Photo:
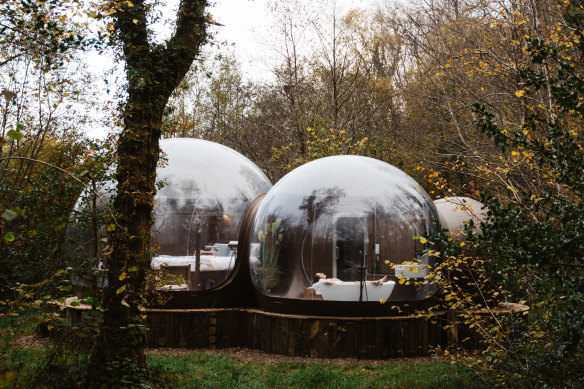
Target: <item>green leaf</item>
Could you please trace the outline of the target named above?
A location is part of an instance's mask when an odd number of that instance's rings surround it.
[[[13,233],[9,232],[7,233],[6,233],[4,237],[5,241],[9,242],[13,242],[15,239],[15,237]]]
[[[22,139],[23,136],[22,133],[19,132],[14,130],[9,130],[6,135],[10,138],[14,140],[18,140]]]
[[[7,141],[4,137],[0,137],[0,147],[6,146],[7,145]]]

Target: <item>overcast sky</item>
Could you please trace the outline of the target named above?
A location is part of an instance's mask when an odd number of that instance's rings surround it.
[[[224,26],[219,28],[216,37],[218,41],[225,42],[233,46],[236,56],[241,62],[243,72],[251,79],[263,79],[269,71],[270,61],[277,56],[273,50],[270,34],[274,22],[268,7],[269,3],[275,0],[218,0],[211,11],[216,20]],[[340,14],[351,8],[371,8],[385,0],[336,0],[336,7]],[[314,0],[300,0],[306,4],[314,3]],[[279,3],[286,3],[286,0],[280,0]],[[335,0],[326,0],[332,3]]]
[[[240,62],[244,77],[255,81],[270,80],[270,69],[278,59],[274,49],[273,28],[274,22],[268,6],[276,0],[217,0],[210,10],[215,20],[223,26],[216,27],[215,41],[227,45]],[[116,88],[115,84],[120,83],[121,69],[106,77],[105,72],[111,70],[114,66],[111,56],[95,53],[88,53],[87,60],[96,76],[96,88],[103,90],[103,101],[95,105],[102,105],[112,98]],[[351,8],[369,8],[388,0],[336,0],[336,10],[341,14]],[[179,0],[167,0],[167,6],[163,18],[174,19]],[[103,128],[98,127],[89,130],[88,135],[92,137],[103,137],[107,131]],[[163,25],[155,29],[162,39],[168,36],[171,32],[170,28]],[[310,0],[297,0],[306,4],[316,4]],[[282,4],[286,4],[286,0],[277,0]],[[104,78],[108,78],[108,83],[103,82]],[[324,0],[333,3],[335,0]]]

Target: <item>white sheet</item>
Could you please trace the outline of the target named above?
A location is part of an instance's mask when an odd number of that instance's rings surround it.
[[[235,256],[225,256],[201,255],[200,268],[201,271],[209,271],[232,270],[236,260]],[[153,257],[151,264],[153,269],[158,269],[165,264],[169,266],[182,266],[191,264],[191,271],[195,272],[196,256],[178,256],[160,255],[162,256]]]

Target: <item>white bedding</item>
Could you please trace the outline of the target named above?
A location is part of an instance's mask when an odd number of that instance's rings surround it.
[[[201,255],[200,266],[200,271],[209,271],[232,270],[236,260],[235,256],[225,256]],[[160,255],[162,256],[153,257],[152,260],[151,265],[153,269],[158,269],[165,264],[168,266],[182,266],[191,264],[191,271],[195,272],[196,256],[178,256]]]

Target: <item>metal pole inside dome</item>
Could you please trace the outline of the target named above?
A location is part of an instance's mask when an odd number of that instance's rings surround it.
[[[360,261],[361,261],[359,270],[360,276],[360,292],[359,301],[362,302],[363,300],[363,290],[365,283],[365,277],[366,267],[364,261],[364,256],[363,251],[360,251]]]

